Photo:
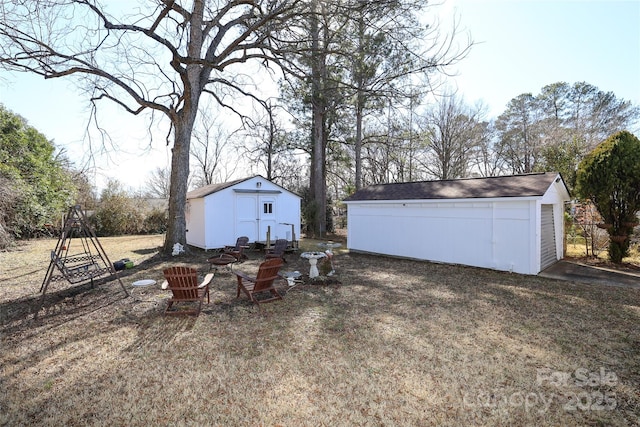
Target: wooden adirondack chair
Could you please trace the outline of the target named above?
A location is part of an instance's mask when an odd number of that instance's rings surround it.
[[[206,275],[202,283],[198,284],[198,273],[196,269],[188,267],[179,266],[175,266],[163,270],[165,281],[162,285],[162,289],[168,289],[172,291],[172,297],[168,300],[168,304],[164,314],[192,314],[199,315],[205,296],[208,304],[210,302],[209,295],[209,284],[214,276],[214,274],[210,273]],[[196,307],[190,310],[171,310],[174,304],[179,302],[196,303]]]
[[[224,254],[230,255],[234,257],[239,262],[241,262],[248,257],[243,253],[249,242],[249,238],[245,236],[240,236],[242,237],[238,237],[235,246],[226,246],[223,250]]]
[[[285,239],[278,239],[272,248],[267,250],[265,254],[265,259],[281,258],[286,264],[285,254],[285,251],[288,245],[288,241]]]
[[[283,299],[274,286],[274,280],[280,278],[278,272],[283,263],[282,259],[278,258],[274,258],[262,262],[255,278],[252,278],[240,271],[234,271],[237,277],[237,298],[239,298],[241,291],[245,293],[251,301],[257,304]],[[257,299],[255,294],[270,293],[270,297],[263,299]]]

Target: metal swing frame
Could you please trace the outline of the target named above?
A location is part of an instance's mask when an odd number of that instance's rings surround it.
[[[69,208],[60,237],[55,248],[51,253],[51,260],[40,288],[42,294],[34,317],[37,318],[38,313],[42,307],[50,283],[65,280],[72,284],[78,284],[90,281],[93,289],[94,279],[106,276],[111,277],[115,276],[126,296],[129,294],[89,223],[79,204]],[[72,240],[81,240],[82,252],[69,254]]]

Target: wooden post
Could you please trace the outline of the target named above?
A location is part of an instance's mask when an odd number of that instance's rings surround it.
[[[292,248],[297,249],[297,244],[295,232],[295,225],[293,224],[291,224],[292,240],[292,245],[291,243]]]
[[[268,250],[271,246],[270,242],[271,236],[271,231],[270,226],[267,226],[266,241],[266,247]]]

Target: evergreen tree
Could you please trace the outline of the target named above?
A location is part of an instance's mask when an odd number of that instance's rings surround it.
[[[3,193],[8,193],[2,198],[12,200],[12,203],[2,203],[0,215],[3,219],[5,232],[17,238],[25,238],[32,237],[43,231],[46,224],[55,223],[65,210],[73,201],[76,191],[71,179],[60,159],[56,157],[56,147],[42,134],[32,127],[21,117],[14,114],[0,105],[0,177],[4,183]]]
[[[610,237],[609,258],[613,263],[620,263],[624,257],[628,256],[629,238],[637,221],[637,213],[640,209],[640,140],[628,131],[621,131],[613,135],[599,145],[580,163],[577,174],[577,190],[582,197],[593,202],[603,219]]]

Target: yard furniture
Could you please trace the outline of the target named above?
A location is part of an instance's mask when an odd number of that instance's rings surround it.
[[[209,268],[209,272],[213,267],[217,271],[218,267],[228,267],[232,271],[232,264],[238,262],[238,259],[232,255],[223,253],[217,256],[212,257],[207,259],[207,261],[210,265]]]
[[[152,279],[141,279],[143,280],[139,280],[132,283],[132,286],[134,290],[136,289],[140,290],[139,295],[138,297],[134,297],[134,301],[138,302],[142,301],[141,298],[144,293],[144,289],[155,285],[156,281]],[[132,291],[132,295],[133,297],[133,293]]]
[[[319,272],[317,266],[318,259],[323,258],[327,256],[324,252],[302,252],[301,257],[309,260],[310,268],[309,274],[309,278],[313,279],[319,276]]]
[[[245,293],[251,301],[257,304],[283,299],[274,286],[274,281],[279,278],[278,272],[283,264],[282,258],[274,258],[262,262],[259,267],[258,272],[255,278],[250,277],[246,274],[240,271],[234,271],[237,277],[237,298],[239,298],[241,291]],[[268,298],[262,299],[257,299],[256,294],[266,293],[270,294]]]
[[[286,263],[286,259],[284,258],[286,249],[288,245],[287,239],[277,239],[272,248],[268,249],[265,254],[265,259],[272,259],[277,258],[282,259],[282,261]]]
[[[71,256],[61,257],[54,251],[51,251],[51,262],[59,271],[62,276],[62,279],[66,279],[69,283],[74,284],[81,283],[90,280],[93,286],[94,278],[104,275],[108,268],[101,269],[96,262],[95,256],[88,253],[75,254]]]
[[[41,296],[33,318],[37,318],[39,311],[42,307],[50,284],[59,281],[66,281],[71,284],[78,284],[89,282],[94,286],[94,280],[100,278],[108,279],[114,277],[119,283],[126,296],[128,296],[128,292],[103,248],[80,205],[70,207],[65,218],[63,228],[55,248],[50,255],[50,261],[47,271],[40,288]]]
[[[242,236],[237,238],[235,246],[226,246],[223,250],[224,254],[230,255],[234,257],[238,262],[242,262],[244,260],[248,257],[243,253],[244,249],[248,248],[249,237],[245,236]]]
[[[214,276],[212,273],[207,274],[202,282],[198,285],[198,273],[196,269],[183,266],[175,266],[162,270],[166,281],[161,285],[162,289],[169,289],[172,293],[172,297],[168,300],[168,304],[165,310],[165,314],[192,314],[199,315],[204,298],[207,297],[207,303],[210,303],[209,294],[209,284]],[[180,302],[195,303],[196,307],[189,310],[171,310],[172,306]]]

